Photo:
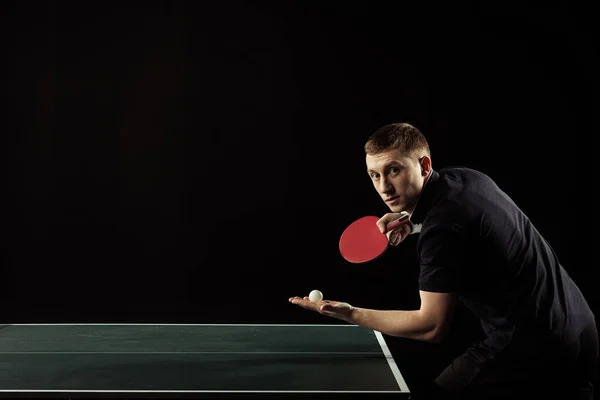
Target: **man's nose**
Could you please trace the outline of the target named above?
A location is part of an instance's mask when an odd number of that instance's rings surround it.
[[[384,194],[388,193],[393,192],[393,187],[387,178],[382,178],[380,181],[380,187],[379,189],[380,193]]]

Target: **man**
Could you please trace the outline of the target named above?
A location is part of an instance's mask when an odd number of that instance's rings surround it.
[[[375,310],[356,307],[344,302],[324,300],[314,304],[306,298],[292,297],[290,303],[389,335],[436,343],[441,341],[448,330],[458,301],[462,302],[481,322],[485,337],[451,362],[437,377],[426,394],[432,398],[468,398],[487,399],[498,393],[515,399],[520,393],[536,394],[548,387],[553,394],[564,393],[568,399],[592,399],[598,351],[598,339],[594,316],[580,290],[562,267],[553,250],[515,203],[486,174],[466,168],[433,169],[428,142],[418,129],[406,123],[386,125],[374,132],[365,145],[367,169],[375,188],[391,211],[377,222],[381,230],[404,213],[410,214],[409,223],[387,234],[391,245],[400,244],[417,224],[420,228],[417,247],[420,262],[419,291],[421,302],[419,310]]]

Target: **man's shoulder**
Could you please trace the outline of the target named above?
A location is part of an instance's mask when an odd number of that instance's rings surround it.
[[[469,197],[467,192],[478,189],[483,183],[483,181],[488,181],[491,179],[485,174],[472,168],[456,166],[449,166],[437,170],[437,178],[433,185],[432,190],[436,195],[433,208],[439,211],[440,209],[445,212],[452,208],[457,211],[468,206],[468,201],[465,203],[465,196],[467,201]]]
[[[476,179],[490,181],[493,179],[483,171],[472,168],[464,166],[445,166],[438,170],[439,176],[446,179],[461,179],[459,178],[467,179],[472,181]]]
[[[460,209],[465,208],[477,208],[479,202],[481,198],[487,198],[490,193],[497,192],[501,192],[501,190],[495,181],[486,173],[476,169],[465,167],[446,167],[439,170],[438,177],[438,189],[443,195],[439,197],[444,198],[446,206]]]
[[[486,193],[496,185],[490,177],[481,171],[472,168],[456,166],[454,167],[444,167],[438,171],[438,178],[432,190],[436,193],[435,199],[430,207],[425,220],[425,225],[432,225],[436,226],[443,225],[447,227],[462,225],[463,226],[480,210],[482,206],[479,202],[482,193]]]

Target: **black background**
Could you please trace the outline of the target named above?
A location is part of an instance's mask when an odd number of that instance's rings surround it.
[[[596,51],[581,11],[557,3],[539,8],[477,4],[413,6],[363,1],[231,1],[59,2],[5,1],[0,5],[4,63],[3,79],[5,164],[0,316],[4,322],[131,321],[135,322],[338,323],[289,304],[287,298],[320,288],[327,298],[375,308],[418,308],[415,237],[368,266],[351,266],[340,258],[336,247],[343,228],[358,216],[387,212],[365,173],[363,143],[378,126],[406,120],[420,128],[431,142],[434,169],[449,165],[468,165],[491,175],[534,221],[597,311],[593,233],[584,232],[593,222],[594,149],[591,94]],[[397,340],[393,342],[409,354],[443,354],[439,346]],[[454,341],[471,340],[463,335],[457,325]]]

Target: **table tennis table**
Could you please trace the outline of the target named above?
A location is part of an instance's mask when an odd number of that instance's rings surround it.
[[[333,395],[356,397],[362,395],[369,398],[381,395],[400,399],[409,398],[410,391],[381,333],[355,325],[283,324],[165,324],[131,323],[37,324],[0,324],[0,397],[123,398],[262,398],[329,398]]]

